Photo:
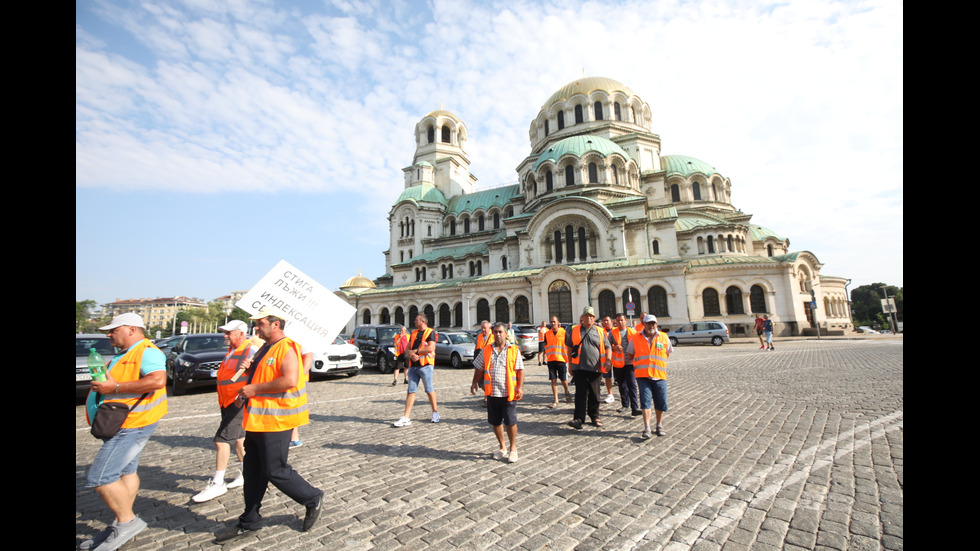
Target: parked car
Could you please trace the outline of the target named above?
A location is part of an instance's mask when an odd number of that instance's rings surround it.
[[[473,337],[467,333],[460,331],[452,332],[439,332],[436,343],[435,362],[447,362],[454,368],[458,368],[466,364],[472,365],[474,355],[475,341]]]
[[[362,357],[357,347],[349,343],[349,339],[339,335],[323,354],[314,353],[314,359],[310,374],[311,378],[315,375],[334,375],[345,374],[352,377],[357,375],[362,368]]]
[[[728,328],[723,322],[711,321],[699,322],[684,325],[679,328],[668,333],[668,337],[672,345],[698,343],[709,343],[716,346],[721,346],[723,343],[730,342],[730,336]]]
[[[856,332],[860,333],[869,334],[878,334],[878,331],[875,330],[868,326],[860,326],[856,328]]]
[[[102,355],[104,360],[108,362],[117,353],[117,349],[112,346],[107,336],[103,334],[76,334],[76,397],[86,396],[90,388],[91,375],[87,367],[87,363],[91,348],[95,348],[97,352]]]
[[[172,345],[166,355],[166,363],[167,375],[173,386],[173,395],[179,395],[191,388],[210,386],[216,386],[216,373],[228,349],[223,332],[202,334],[183,335],[177,342]]]
[[[389,373],[393,370],[395,353],[394,348],[393,338],[399,331],[401,326],[393,324],[383,325],[360,325],[355,328],[353,336],[353,344],[359,349],[364,365],[376,366],[381,373]]]
[[[538,339],[537,326],[525,324],[513,324],[512,329],[514,330],[517,342],[521,349],[524,360],[534,357],[538,351]]]

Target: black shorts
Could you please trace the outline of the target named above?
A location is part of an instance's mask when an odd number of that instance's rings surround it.
[[[563,361],[548,361],[549,380],[553,380],[557,379],[563,381],[567,381],[567,363]]]
[[[214,442],[219,443],[227,443],[232,444],[236,441],[245,437],[245,431],[243,427],[243,407],[237,407],[233,402],[230,406],[221,408],[221,421],[218,429],[214,437]]]
[[[488,396],[487,401],[488,423],[493,426],[498,426],[502,424],[512,426],[517,424],[516,405],[517,401],[508,401],[506,397],[498,397]]]

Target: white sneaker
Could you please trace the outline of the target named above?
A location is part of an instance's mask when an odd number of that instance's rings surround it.
[[[508,450],[505,450],[502,449],[495,451],[491,457],[495,460],[507,459],[509,455],[509,454]]]
[[[607,394],[607,396],[604,403],[611,404],[614,402],[614,398],[612,394]]]
[[[512,450],[514,451],[510,451],[507,458],[509,463],[516,463],[518,460],[518,451],[516,450]]]
[[[199,503],[208,501],[227,493],[227,486],[223,483],[215,483],[213,479],[208,481],[208,485],[204,490],[193,497],[192,500]]]
[[[440,417],[438,412],[433,412],[431,420],[432,423],[437,423],[440,421]]]
[[[244,485],[244,479],[243,474],[240,470],[237,476],[232,482],[226,484],[226,489],[232,489],[240,487]]]
[[[406,417],[402,417],[395,422],[393,424],[394,427],[404,427],[409,426],[411,425],[411,421],[410,419]]]

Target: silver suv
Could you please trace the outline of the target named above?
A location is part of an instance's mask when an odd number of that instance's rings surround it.
[[[723,322],[713,321],[704,321],[687,324],[679,328],[668,333],[668,337],[672,345],[695,343],[709,343],[716,346],[721,346],[722,344],[730,341],[730,336],[728,328]]]

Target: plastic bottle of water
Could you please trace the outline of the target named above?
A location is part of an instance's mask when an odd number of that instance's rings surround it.
[[[102,382],[106,380],[106,365],[103,357],[99,354],[95,348],[90,348],[90,352],[87,363],[93,381]]]

